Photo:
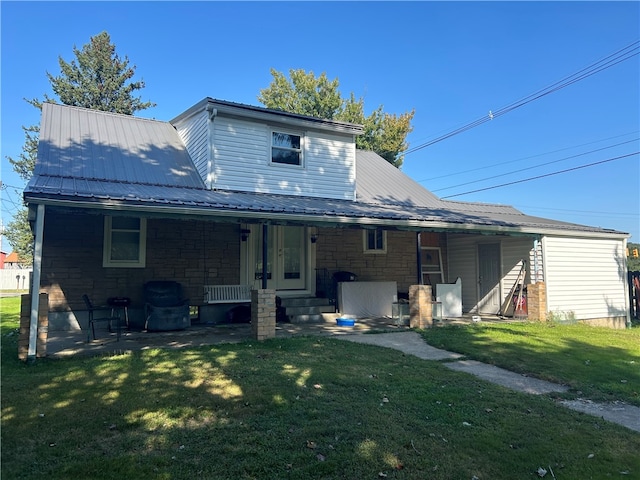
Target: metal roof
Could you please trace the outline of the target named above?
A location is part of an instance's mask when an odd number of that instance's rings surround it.
[[[210,190],[206,188],[176,132],[169,123],[60,105],[43,104],[38,157],[34,174],[24,192],[26,202],[101,210],[137,212],[142,215],[192,215],[232,219],[246,222],[266,220],[321,225],[379,225],[387,228],[410,229],[432,228],[445,230],[534,234],[557,233],[588,235],[624,235],[615,231],[528,216],[509,206],[474,203],[442,201],[373,152],[356,151],[357,201],[244,192]]]
[[[114,182],[151,184],[192,188],[204,188],[204,184],[175,129],[168,123],[76,107],[43,103],[37,160],[34,172],[35,177],[44,176],[107,180]]]

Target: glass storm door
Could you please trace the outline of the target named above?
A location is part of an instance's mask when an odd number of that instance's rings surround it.
[[[268,226],[267,275],[267,287],[271,289],[282,290],[304,289],[306,273],[305,268],[304,227],[276,226]],[[261,238],[255,240],[255,280],[262,280],[262,235],[256,235]]]

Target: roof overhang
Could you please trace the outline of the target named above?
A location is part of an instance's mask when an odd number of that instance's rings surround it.
[[[419,231],[428,230],[438,232],[517,236],[568,235],[575,237],[604,238],[627,238],[628,234],[612,231],[585,231],[581,225],[570,229],[568,223],[562,228],[539,225],[523,225],[512,222],[498,222],[480,217],[472,217],[454,212],[437,211],[425,208],[422,215],[415,210],[404,207],[384,205],[358,205],[362,212],[325,209],[308,210],[303,207],[297,210],[282,208],[282,205],[257,205],[251,208],[237,206],[184,204],[180,205],[162,201],[132,201],[124,199],[88,198],[55,198],[33,194],[25,194],[25,201],[31,205],[41,204],[58,210],[80,212],[91,214],[137,216],[148,218],[161,218],[194,219],[224,223],[262,223],[282,225],[299,225],[332,228],[382,228],[388,230]],[[288,198],[293,202],[298,199]]]

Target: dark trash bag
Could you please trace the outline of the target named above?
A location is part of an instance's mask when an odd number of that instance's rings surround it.
[[[333,278],[336,283],[345,282],[349,282],[356,281],[358,276],[354,273],[346,271],[338,271],[333,274]]]

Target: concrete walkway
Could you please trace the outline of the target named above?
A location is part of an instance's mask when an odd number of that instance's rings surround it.
[[[494,366],[471,360],[465,360],[462,355],[433,347],[427,344],[418,333],[411,331],[367,335],[343,335],[336,338],[353,342],[374,345],[398,350],[425,360],[444,361],[443,365],[449,369],[468,373],[487,381],[520,392],[537,395],[555,392],[565,392],[569,389],[565,386],[545,381],[519,374]],[[602,418],[607,421],[619,424],[640,433],[640,408],[620,402],[601,404],[583,399],[559,401],[559,404],[571,409]]]

